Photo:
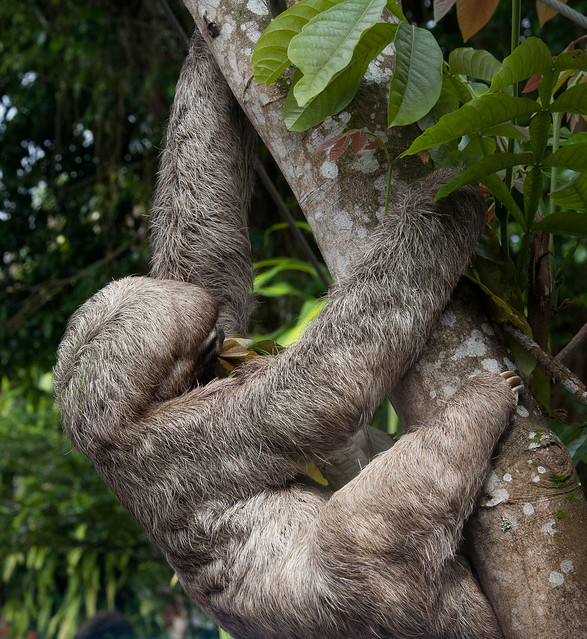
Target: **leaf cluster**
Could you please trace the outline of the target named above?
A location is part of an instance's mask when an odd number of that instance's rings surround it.
[[[580,205],[575,211],[554,213],[544,220],[537,220],[536,215],[542,195],[544,175],[554,167],[579,172],[587,171],[587,146],[581,135],[569,138],[560,149],[554,151],[549,143],[553,134],[553,116],[562,113],[587,114],[587,84],[578,81],[587,69],[587,54],[579,49],[563,53],[554,59],[545,44],[539,38],[531,37],[522,42],[501,64],[488,52],[469,49],[457,49],[451,52],[446,73],[445,100],[462,106],[454,111],[444,114],[411,145],[406,154],[420,153],[433,147],[445,147],[439,151],[454,160],[467,161],[469,166],[438,192],[441,198],[463,185],[475,181],[486,185],[526,231],[539,230],[585,235],[587,231],[587,209],[582,201],[587,199],[587,191],[583,191],[584,181],[580,175],[557,192],[554,198],[559,203]],[[520,208],[498,176],[499,171],[517,168],[524,170],[524,207]],[[512,86],[535,76],[541,77],[535,100],[512,95]],[[497,152],[499,138],[528,141],[519,153]],[[561,87],[558,79],[568,71],[579,71],[576,82],[555,94]],[[516,121],[526,122],[527,128],[518,131],[511,124]],[[467,86],[470,80],[478,81],[470,93]],[[466,145],[462,150],[456,145],[466,140]]]
[[[574,42],[555,57],[541,39],[528,36],[501,62],[488,51],[470,48],[453,49],[445,62],[439,45],[430,31],[409,24],[396,3],[373,0],[303,0],[277,17],[260,37],[252,58],[256,80],[270,84],[293,64],[295,69],[284,105],[284,120],[289,129],[302,132],[347,107],[357,92],[368,65],[391,43],[395,50],[395,68],[389,86],[388,123],[390,127],[417,123],[423,132],[403,155],[419,154],[425,162],[432,157],[436,166],[466,166],[438,194],[439,198],[470,182],[482,182],[495,209],[499,235],[488,228],[468,274],[486,293],[495,320],[511,322],[528,334],[551,322],[549,309],[537,320],[535,310],[544,300],[529,299],[541,289],[556,307],[560,287],[587,230],[587,136],[562,127],[564,116],[574,124],[587,117],[587,54],[581,49],[583,39]],[[456,3],[459,25],[471,36],[488,22],[500,1],[477,3],[465,0]],[[329,149],[330,159],[335,161],[348,151],[360,152],[373,132],[350,130],[323,143],[319,150]],[[533,242],[537,233],[561,235],[561,239],[550,239],[551,265],[538,283],[532,279],[532,265],[541,259]],[[549,404],[549,384],[542,374],[534,370],[534,387],[546,408]],[[512,344],[527,380],[535,367],[535,361]],[[434,2],[435,16],[439,20],[455,2]],[[512,23],[512,41],[517,41],[518,25]],[[524,95],[518,95],[518,84],[527,81]],[[541,23],[553,15],[540,13]],[[394,17],[392,24],[384,9]]]

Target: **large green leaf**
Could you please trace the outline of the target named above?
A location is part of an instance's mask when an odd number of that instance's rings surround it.
[[[587,214],[573,211],[567,211],[563,212],[556,212],[545,217],[533,226],[534,229],[544,231],[550,233],[563,233],[578,236],[587,236]]]
[[[423,131],[437,123],[443,115],[457,110],[459,106],[459,96],[448,74],[443,74],[442,81],[441,90],[439,98],[431,110],[422,118],[418,121],[418,125]]]
[[[388,126],[406,125],[413,123],[430,111],[440,96],[442,84],[442,69],[443,59],[441,50],[433,35],[427,30],[412,26],[402,22],[398,26],[394,42],[396,50],[395,70],[391,81],[388,111]]]
[[[583,83],[565,90],[550,106],[549,109],[552,112],[564,112],[582,114],[587,114],[587,84]]]
[[[491,82],[496,73],[501,69],[501,64],[490,52],[483,50],[476,50],[472,48],[456,48],[449,55],[449,69],[451,74],[460,74],[490,82]]]
[[[579,174],[569,183],[560,189],[551,193],[550,196],[559,206],[577,211],[581,211],[587,214],[587,175],[583,174]]]
[[[298,105],[294,97],[293,87],[301,76],[301,72],[296,71],[293,84],[284,103],[284,120],[288,129],[294,131],[303,131],[322,122],[327,116],[337,114],[348,105],[355,95],[370,61],[378,55],[393,38],[397,25],[385,23],[378,23],[364,33],[361,39],[355,48],[351,62],[344,70],[340,72],[324,90],[302,107]]]
[[[385,4],[385,0],[348,0],[321,13],[305,25],[300,33],[291,39],[288,49],[289,59],[302,71],[303,76],[294,88],[294,95],[299,105],[304,106],[309,100],[317,95],[331,82],[335,75],[347,66],[351,61],[354,49],[364,31],[379,21]]]
[[[568,168],[580,172],[587,172],[587,143],[580,143],[578,144],[570,144],[558,150],[545,158],[542,162],[543,166],[552,167],[552,166]]]
[[[556,59],[554,63],[554,70],[557,71],[572,69],[587,71],[587,53],[580,50],[575,50],[560,54]]]
[[[551,54],[547,46],[538,38],[534,37],[530,37],[525,40],[503,61],[501,69],[494,77],[491,85],[490,90],[495,92],[526,79],[537,74],[541,75],[553,67],[553,62]]]
[[[527,116],[538,110],[540,106],[534,101],[524,98],[514,97],[499,93],[500,94],[485,94],[466,103],[458,111],[444,115],[435,126],[428,129],[416,139],[404,155],[409,155],[466,135],[470,135],[484,132],[491,127],[521,116]]]
[[[252,57],[252,64],[256,80],[268,85],[275,81],[291,63],[287,53],[288,46],[292,38],[299,33],[308,22],[319,13],[341,2],[341,0],[302,0],[276,17],[263,32],[256,45]]]

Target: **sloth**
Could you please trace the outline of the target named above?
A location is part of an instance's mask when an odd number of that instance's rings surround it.
[[[404,191],[355,257],[348,274],[329,291],[327,305],[297,343],[273,356],[255,358],[224,379],[212,376],[225,334],[244,331],[250,309],[251,269],[246,214],[252,183],[254,143],[252,133],[197,30],[179,79],[152,214],[153,263],[150,277],[130,277],[110,283],[81,307],[68,322],[55,369],[55,389],[65,431],[164,554],[190,598],[237,639],[394,639],[422,638],[499,639],[503,634],[459,547],[462,531],[489,469],[491,455],[517,403],[520,381],[514,372],[482,373],[466,380],[431,423],[409,426],[405,435],[338,491],[320,485],[302,471],[307,463],[323,464],[368,423],[376,407],[417,359],[468,260],[485,220],[485,207],[477,188],[467,187],[433,204],[434,193],[451,176],[439,171]]]

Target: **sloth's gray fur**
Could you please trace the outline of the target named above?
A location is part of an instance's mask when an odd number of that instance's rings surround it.
[[[73,315],[59,350],[54,382],[64,427],[76,447],[90,457],[101,476],[165,554],[189,596],[238,639],[363,639],[388,638],[497,639],[502,636],[495,618],[458,549],[461,532],[488,471],[490,456],[518,400],[511,379],[484,373],[466,381],[434,422],[413,429],[336,493],[315,484],[300,472],[300,465],[326,460],[369,420],[376,407],[417,358],[467,262],[486,217],[478,190],[470,186],[432,205],[432,197],[448,175],[439,172],[400,195],[346,278],[330,291],[327,306],[298,342],[274,358],[259,358],[239,368],[232,376],[199,386],[197,382],[218,353],[217,324],[227,331],[242,330],[247,319],[250,260],[245,218],[253,160],[248,131],[213,59],[197,36],[179,78],[153,215],[153,278],[131,277],[107,285]]]

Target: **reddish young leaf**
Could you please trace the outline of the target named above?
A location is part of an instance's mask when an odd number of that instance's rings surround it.
[[[355,153],[357,153],[363,149],[366,143],[367,139],[367,133],[363,130],[358,130],[351,135],[351,139],[352,147]]]
[[[542,75],[535,75],[528,79],[528,80],[522,91],[524,93],[530,93],[538,88],[542,81]]]
[[[329,157],[330,161],[335,161],[339,159],[346,151],[350,144],[350,136],[347,134],[342,137],[333,146],[330,151]]]
[[[495,214],[495,200],[489,207],[487,214],[487,218],[486,222],[488,223],[491,221]]]
[[[499,0],[456,0],[457,10],[457,18],[462,37],[465,42],[488,23],[499,3]]]
[[[365,146],[365,150],[372,150],[381,146],[382,142],[380,138],[379,137],[375,137],[370,143]]]
[[[332,146],[341,139],[347,135],[345,134],[342,134],[329,138],[316,148],[314,154],[320,153],[324,151]]]

